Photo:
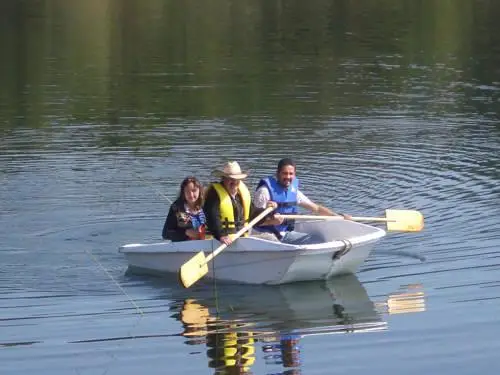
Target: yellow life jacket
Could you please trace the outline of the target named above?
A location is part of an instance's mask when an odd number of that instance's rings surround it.
[[[225,366],[234,366],[236,363],[236,356],[238,348],[237,337],[237,332],[228,332],[223,335],[223,346],[222,359]]]
[[[212,185],[218,195],[220,202],[220,221],[223,226],[222,231],[227,232],[230,236],[238,231],[242,226],[240,225],[237,229],[235,226],[235,220],[232,201],[230,195],[221,183],[213,183]],[[247,186],[240,180],[238,191],[242,199],[245,224],[249,221],[250,212],[251,196]],[[242,236],[248,236],[247,232]]]
[[[245,371],[248,371],[250,367],[254,364],[255,360],[255,340],[252,332],[246,332],[241,335],[242,336],[239,340],[241,346],[242,356],[240,360],[242,366]]]
[[[236,367],[243,369],[244,371],[248,371],[255,361],[255,341],[251,332],[243,332],[239,333],[235,331],[231,331],[219,335],[214,347],[211,347],[207,353],[211,360],[209,362],[209,367],[216,368],[221,370]],[[232,324],[229,329],[236,328]]]

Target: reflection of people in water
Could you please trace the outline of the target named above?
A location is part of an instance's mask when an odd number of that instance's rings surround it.
[[[280,341],[281,347],[283,366],[287,368],[290,367],[300,367],[300,349],[298,345],[301,336],[297,335],[290,334],[282,336]]]
[[[233,324],[225,322],[224,323],[218,322],[215,326],[213,330],[209,330],[207,334],[207,354],[209,358],[209,367],[216,369],[216,374],[250,374],[250,368],[255,361],[255,351],[253,334],[250,332],[236,332],[230,330],[238,328]],[[226,331],[222,333],[218,333],[219,330]]]
[[[277,364],[282,367],[278,372],[282,375],[295,375],[300,373],[303,359],[301,338],[312,334],[343,333],[385,330],[388,324],[382,320],[380,312],[371,300],[360,282],[353,276],[348,276],[322,283],[309,283],[280,286],[279,289],[272,287],[241,286],[241,291],[231,285],[228,294],[218,293],[217,308],[226,320],[222,320],[220,314],[210,314],[214,302],[207,293],[197,292],[201,296],[199,300],[184,300],[183,310],[178,315],[182,321],[187,344],[206,344],[207,362],[213,374],[249,374],[256,364],[255,345],[261,345],[261,354],[266,364],[275,368]],[[226,308],[227,301],[220,296],[229,297],[230,309]]]
[[[250,368],[255,361],[255,350],[253,332],[243,331],[239,332],[237,324],[233,322],[220,320],[210,315],[208,308],[196,302],[195,300],[187,299],[184,302],[180,317],[184,327],[183,335],[188,338],[188,344],[199,344],[206,343],[207,347],[207,355],[209,358],[209,367],[215,369],[216,374],[250,374]]]
[[[288,369],[280,374],[285,375],[297,375],[301,373],[299,368],[301,364],[300,357],[300,352],[299,341],[301,336],[297,334],[289,333],[280,335],[279,342],[277,340],[272,343],[267,344],[263,346],[263,350],[265,353],[264,358],[267,364],[281,364]]]

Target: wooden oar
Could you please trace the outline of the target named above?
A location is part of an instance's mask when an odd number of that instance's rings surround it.
[[[424,218],[421,212],[414,210],[409,210],[387,209],[385,217],[351,217],[351,221],[363,221],[382,222],[386,222],[388,232],[389,231],[397,231],[414,232],[421,231],[424,226]],[[343,216],[331,216],[309,215],[284,215],[279,215],[286,219],[313,219],[336,220],[343,220]]]
[[[199,252],[180,267],[180,278],[182,285],[186,288],[188,288],[209,272],[207,264],[216,256],[226,248],[227,244],[222,244],[206,257],[203,251]],[[233,241],[240,237],[254,226],[258,222],[275,209],[273,207],[269,207],[252,220],[236,233],[233,238]]]

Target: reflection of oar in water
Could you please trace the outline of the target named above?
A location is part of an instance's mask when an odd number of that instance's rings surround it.
[[[387,209],[385,217],[351,217],[350,220],[355,221],[384,222],[386,223],[388,231],[395,231],[414,232],[421,231],[424,226],[424,217],[419,211],[413,210],[409,210]],[[279,215],[285,219],[299,219],[308,220],[312,219],[335,220],[344,220],[343,216],[331,216],[309,215],[304,215],[299,214],[295,215]]]
[[[199,252],[180,267],[180,278],[182,285],[186,288],[188,288],[195,283],[201,278],[208,273],[208,263],[227,247],[227,244],[222,244],[206,257],[203,251]],[[269,207],[252,220],[235,234],[233,238],[233,241],[240,237],[254,226],[258,222],[275,209],[273,207]]]
[[[377,302],[376,304],[378,311],[390,314],[413,313],[418,312],[422,312],[426,310],[425,295],[421,284],[410,284],[400,291],[396,293],[389,294],[386,302]]]

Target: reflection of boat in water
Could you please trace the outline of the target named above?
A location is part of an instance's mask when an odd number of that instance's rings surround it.
[[[179,290],[178,295],[174,289],[169,297],[180,303],[173,303],[175,315],[183,324],[186,343],[192,345],[203,344],[207,345],[207,355],[210,368],[216,369],[216,373],[246,373],[255,361],[256,344],[260,345],[267,363],[281,364],[285,367],[295,368],[300,367],[300,341],[304,336],[339,333],[349,333],[385,330],[387,325],[382,319],[363,286],[353,274],[322,281],[269,286],[218,284],[215,296],[213,290],[207,291],[206,287],[189,290],[189,298],[185,298],[187,293],[185,289]]]
[[[215,316],[220,320],[228,320],[242,322],[245,329],[250,329],[261,332],[292,330],[305,334],[322,333],[337,331],[353,331],[376,327],[385,326],[380,317],[374,304],[369,298],[367,292],[355,275],[345,275],[324,281],[287,284],[278,286],[221,284],[217,284],[215,293],[212,288],[199,288],[190,290],[180,289],[178,295],[182,300],[185,308],[190,305],[203,306],[199,316],[203,319],[204,315]],[[173,289],[170,298],[176,299],[176,293]],[[196,309],[191,309],[191,317]]]

